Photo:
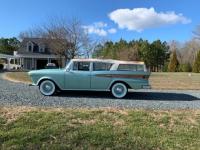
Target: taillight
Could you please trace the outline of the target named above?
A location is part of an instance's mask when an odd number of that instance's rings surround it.
[[[149,77],[149,75],[145,75],[144,74],[143,79],[148,79]]]

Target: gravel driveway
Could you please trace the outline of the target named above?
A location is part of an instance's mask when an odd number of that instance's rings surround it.
[[[25,84],[19,83],[15,83],[8,81],[2,79],[1,77],[2,73],[0,73],[0,106],[33,106],[60,107],[68,107],[73,108],[82,107],[89,108],[108,107],[131,108],[143,108],[164,109],[185,108],[183,109],[190,108],[200,108],[200,91],[191,90],[189,91],[183,90],[185,91],[171,90],[140,90],[135,92],[131,91],[124,99],[114,99],[109,92],[78,92],[80,91],[73,92],[69,92],[71,91],[61,93],[58,95],[49,97],[41,95],[37,87],[29,86]]]

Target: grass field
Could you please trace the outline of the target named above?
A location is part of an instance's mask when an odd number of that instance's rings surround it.
[[[14,82],[20,82],[27,83],[31,83],[31,81],[30,77],[29,77],[27,72],[9,72],[5,74],[4,78],[10,80]]]
[[[169,89],[186,90],[200,90],[200,73],[152,73],[149,80],[151,85],[153,89]]]
[[[200,145],[200,110],[175,110],[171,111],[151,110],[129,110],[107,109],[58,109],[54,108],[50,109],[31,108],[21,107],[16,107],[14,108],[0,108],[0,149],[107,149],[135,149],[139,150],[152,149],[199,149]]]
[[[152,73],[149,80],[151,85],[153,89],[171,89],[190,90],[200,90],[200,74],[194,73],[190,73],[192,75],[189,75],[189,73],[153,73]],[[6,78],[7,78],[11,80],[18,81],[22,82],[31,83],[30,79],[27,74],[26,72],[11,72],[6,74]]]

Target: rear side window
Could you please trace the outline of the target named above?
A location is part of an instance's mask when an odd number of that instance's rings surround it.
[[[137,71],[144,71],[144,65],[137,65]]]
[[[123,71],[144,71],[144,65],[129,64],[128,64],[119,64],[118,69],[116,70]]]
[[[90,69],[90,62],[74,62],[73,65],[73,70],[82,71],[89,71]]]
[[[110,69],[112,65],[111,63],[106,63],[98,62],[94,62],[93,65],[93,71],[106,71],[110,70]]]

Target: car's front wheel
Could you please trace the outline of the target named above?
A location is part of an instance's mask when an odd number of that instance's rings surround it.
[[[111,91],[112,95],[117,98],[123,98],[125,95],[126,97],[126,95],[128,91],[127,86],[125,84],[121,83],[116,83],[112,86]]]
[[[46,80],[42,81],[39,87],[39,89],[42,94],[46,96],[50,96],[54,94],[56,90],[56,86],[55,86],[54,82],[53,82],[49,80]]]

